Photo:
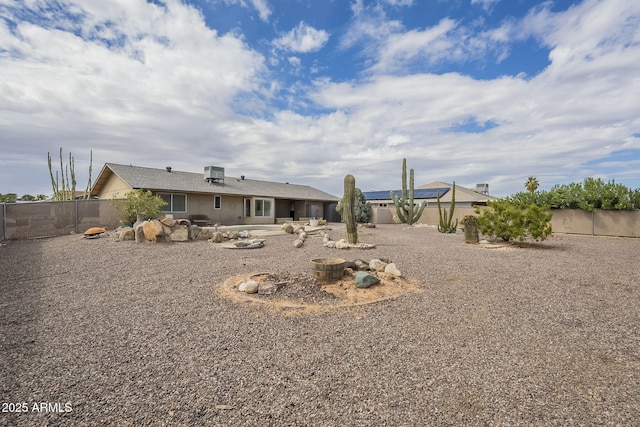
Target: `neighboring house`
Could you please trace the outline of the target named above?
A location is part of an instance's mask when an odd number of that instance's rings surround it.
[[[167,205],[162,208],[164,213],[177,219],[205,215],[210,222],[226,225],[249,224],[272,224],[288,220],[299,220],[315,217],[323,217],[330,221],[340,220],[335,211],[339,198],[309,186],[273,182],[224,176],[224,167],[206,166],[202,174],[188,172],[174,171],[169,167],[162,169],[107,163],[100,172],[91,191],[91,196],[103,199],[123,198],[127,192],[136,189],[149,190],[166,201]]]
[[[437,206],[437,199],[439,194],[442,207],[450,207],[452,196],[452,184],[437,181],[414,188],[414,200],[416,203],[425,202],[427,207],[432,207]],[[499,198],[488,195],[488,184],[478,184],[475,191],[468,188],[457,185],[455,187],[455,201],[456,207],[472,207],[475,205],[486,205],[487,200],[496,200]],[[373,207],[383,207],[394,206],[390,196],[390,191],[372,191],[363,193],[368,202],[369,201]],[[393,190],[398,197],[402,197],[402,190]]]
[[[430,224],[438,224],[437,198],[440,194],[441,209],[450,209],[453,192],[451,184],[437,181],[414,188],[414,203],[426,202],[426,209],[419,222]],[[474,214],[473,205],[486,205],[487,201],[499,199],[496,197],[488,195],[488,184],[478,184],[475,191],[458,185],[455,186],[455,197],[456,217],[460,217],[466,214]],[[367,201],[371,204],[373,209],[372,222],[381,223],[390,223],[395,212],[395,207],[390,196],[390,191],[371,191],[363,193]],[[402,197],[402,190],[393,190],[398,197]]]

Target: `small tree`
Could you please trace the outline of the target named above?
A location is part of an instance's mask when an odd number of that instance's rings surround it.
[[[0,193],[0,203],[15,203],[17,199],[17,194],[15,193],[8,193],[4,194]]]
[[[552,215],[547,212],[549,208],[532,205],[526,206],[515,204],[505,200],[487,201],[487,208],[482,210],[476,206],[475,211],[478,215],[477,219],[480,232],[486,235],[498,237],[505,241],[516,240],[524,241],[528,236],[535,240],[545,240],[552,231],[550,223]]]
[[[167,204],[163,199],[157,196],[153,196],[150,190],[137,189],[126,193],[124,200],[114,200],[114,204],[120,213],[124,223],[132,223],[140,219],[151,219],[157,217],[161,212],[160,208]]]

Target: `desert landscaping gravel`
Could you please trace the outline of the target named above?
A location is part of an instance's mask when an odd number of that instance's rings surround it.
[[[111,235],[92,240],[76,235],[5,243],[0,248],[0,391],[0,426],[415,426],[422,425],[509,426],[631,426],[640,424],[640,239],[555,234],[540,244],[512,245],[467,245],[461,233],[447,236],[428,226],[381,225],[359,231],[360,241],[377,245],[370,250],[325,248],[319,235],[309,237],[302,248],[293,248],[293,235],[267,235],[264,249],[230,250],[206,241],[164,244],[121,242]],[[230,276],[263,272],[307,273],[310,259],[338,256],[348,260],[386,257],[395,262],[405,277],[416,279],[420,289],[383,302],[316,312],[289,312],[222,297],[217,291]],[[332,224],[331,238],[346,237],[343,224]]]

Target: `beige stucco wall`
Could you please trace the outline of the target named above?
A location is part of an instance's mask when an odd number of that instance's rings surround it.
[[[621,211],[599,210],[592,212],[576,209],[555,209],[551,211],[552,217],[551,223],[553,232],[605,236],[640,237],[640,211]],[[393,223],[394,207],[374,208],[371,222],[379,224]],[[420,224],[437,225],[439,221],[438,208],[427,207],[418,222]],[[465,215],[475,215],[474,208],[460,208],[456,206],[453,219],[458,219],[460,223]]]
[[[640,237],[640,211],[616,211],[616,212],[600,210],[596,210],[594,213],[594,231],[596,235],[613,236],[623,236]]]
[[[243,198],[236,196],[221,196],[221,209],[214,209],[214,194],[199,194],[187,193],[187,213],[181,213],[177,212],[171,213],[175,219],[184,218],[188,219],[190,215],[207,215],[211,223],[215,223],[227,225],[234,224],[242,224],[243,208]],[[175,193],[178,194],[185,194],[183,193]]]
[[[584,210],[572,209],[568,210],[561,209],[557,210],[552,210],[551,212],[553,216],[551,223],[553,232],[565,233],[586,234],[593,235],[593,229],[592,225],[593,221],[593,213]]]
[[[107,181],[104,186],[102,190],[98,195],[99,199],[103,199],[124,198],[126,193],[132,191],[131,187],[127,184],[121,179],[117,176],[112,174]]]
[[[552,210],[553,218],[551,222],[552,226],[554,232],[609,236],[640,237],[640,211],[622,211],[596,210],[593,212],[589,212],[581,210]]]

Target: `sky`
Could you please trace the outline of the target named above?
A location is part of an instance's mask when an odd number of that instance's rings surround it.
[[[64,164],[72,153],[79,191],[87,186],[91,152],[93,181],[106,162],[202,173],[205,165],[224,167],[227,176],[309,185],[341,197],[345,174],[353,174],[361,191],[400,189],[402,158],[415,170],[415,186],[443,180],[472,188],[478,183],[488,183],[491,195],[506,196],[523,190],[528,176],[537,177],[541,190],[594,177],[640,189],[640,1],[620,0],[157,0],[0,0],[0,193],[52,194],[46,153],[52,153],[54,171],[59,169],[59,151],[62,147]]]

